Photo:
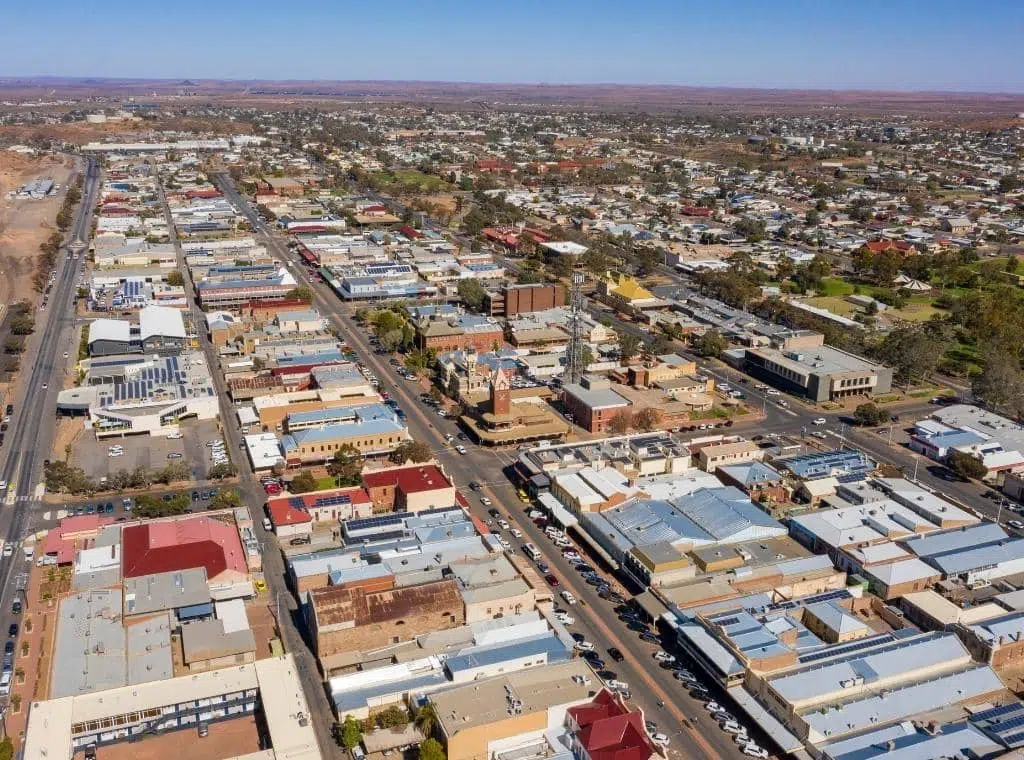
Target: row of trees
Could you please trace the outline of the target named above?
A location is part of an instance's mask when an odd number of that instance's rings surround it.
[[[182,462],[171,462],[159,470],[150,470],[140,465],[132,470],[121,470],[108,476],[107,481],[101,484],[86,474],[84,470],[63,460],[54,460],[44,466],[44,479],[47,491],[77,495],[88,495],[106,491],[119,491],[150,487],[156,484],[167,485],[173,482],[189,480],[191,476],[191,468]]]

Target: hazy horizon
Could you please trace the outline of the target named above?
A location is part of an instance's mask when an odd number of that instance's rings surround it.
[[[1024,93],[1024,53],[1019,42],[1024,26],[1024,2],[983,0],[968,7],[954,0],[936,0],[923,6],[920,2],[868,0],[852,5],[783,0],[771,6],[750,0],[735,0],[726,10],[703,2],[637,0],[627,6],[607,0],[567,0],[554,4],[532,0],[489,6],[458,0],[437,0],[425,11],[420,3],[398,0],[381,9],[358,5],[343,8],[331,0],[311,0],[292,9],[262,0],[227,0],[214,4],[185,0],[168,7],[113,0],[95,6],[56,0],[7,8],[0,40],[0,72],[8,78],[45,77],[306,81],[418,81],[493,84],[599,84],[761,89]]]

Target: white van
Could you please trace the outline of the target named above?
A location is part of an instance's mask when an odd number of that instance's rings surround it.
[[[10,692],[11,689],[12,671],[5,671],[0,678],[0,696],[7,696]]]

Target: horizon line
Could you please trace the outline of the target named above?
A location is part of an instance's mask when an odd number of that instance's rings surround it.
[[[862,93],[867,94],[943,94],[1024,97],[1024,83],[1019,90],[941,89],[925,87],[884,88],[867,86],[731,85],[696,85],[673,83],[647,82],[643,83],[606,81],[596,82],[516,81],[482,81],[451,79],[329,79],[307,78],[248,78],[193,76],[100,76],[49,74],[11,75],[0,73],[0,84],[19,80],[27,82],[53,80],[100,83],[113,81],[132,82],[156,82],[229,83],[247,84],[260,83],[289,84],[360,84],[469,85],[485,87],[502,87],[519,86],[565,88],[609,87],[632,88],[652,88],[690,90],[720,90],[772,92]]]

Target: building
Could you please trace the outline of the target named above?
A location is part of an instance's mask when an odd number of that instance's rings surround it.
[[[417,347],[423,350],[432,349],[439,352],[452,351],[473,348],[482,353],[490,351],[504,343],[504,332],[500,324],[494,319],[490,317],[463,314],[447,319],[437,314],[417,321],[415,326]]]
[[[266,504],[266,510],[276,535],[282,538],[309,535],[318,524],[325,524],[337,529],[338,521],[370,517],[374,510],[369,496],[365,489],[360,487],[349,487],[313,491],[302,494],[269,499]]]
[[[379,649],[409,641],[421,634],[454,628],[465,624],[464,606],[455,580],[442,580],[416,585],[372,591],[357,587],[335,586],[307,591],[306,616],[318,659],[328,667],[333,657],[347,652]]]
[[[306,413],[289,416],[286,426],[288,431],[281,439],[281,448],[288,466],[297,466],[327,462],[338,451],[351,446],[363,456],[378,456],[390,453],[409,437],[406,425],[391,408],[381,404],[366,404]],[[293,416],[299,424],[292,425]]]
[[[656,752],[648,734],[643,713],[639,710],[629,710],[621,695],[604,688],[589,703],[569,708],[566,715],[566,725],[574,758],[581,760],[649,760]]]
[[[220,412],[218,397],[203,356],[200,352],[191,352],[178,356],[142,356],[134,354],[95,358],[79,364],[85,375],[82,385],[59,391],[56,406],[57,413],[66,416],[87,416],[97,437],[131,434],[165,435],[177,429],[177,423],[182,419],[192,417],[202,420],[216,419]]]
[[[550,284],[505,285],[498,291],[488,292],[483,305],[484,312],[493,316],[513,317],[520,314],[529,313],[565,306],[565,288],[560,283]]]
[[[27,758],[69,758],[89,747],[101,747],[136,741],[144,742],[147,735],[158,735],[186,729],[194,732],[199,725],[214,723],[260,712],[270,747],[261,757],[267,760],[317,760],[322,756],[310,719],[311,715],[292,654],[174,678],[168,678],[85,694],[32,702],[28,707],[28,719],[22,754]]]
[[[614,418],[620,414],[628,414],[631,404],[629,400],[612,389],[610,380],[592,375],[587,375],[581,379],[580,383],[568,383],[563,386],[561,397],[562,402],[575,423],[591,433],[604,433],[608,431]]]
[[[489,396],[487,401],[474,407],[459,419],[477,443],[488,446],[514,445],[534,441],[563,441],[571,430],[571,426],[549,407],[539,394],[514,400],[510,376],[499,366],[489,375]]]
[[[373,506],[374,513],[400,512],[415,513],[422,511],[450,507],[456,504],[456,489],[439,464],[432,463],[408,464],[363,472],[363,486]]]
[[[88,350],[90,356],[107,356],[137,353],[154,354],[177,354],[186,348],[188,340],[181,311],[174,308],[150,305],[139,310],[139,320],[137,324],[124,320],[102,318],[94,320],[89,325]]]
[[[892,369],[829,346],[823,345],[817,347],[787,350],[765,347],[746,348],[744,354],[743,371],[775,387],[819,403],[858,395],[871,396],[890,392],[892,382]]]
[[[203,568],[210,584],[231,586],[250,585],[246,554],[236,525],[206,516],[180,518],[169,518],[125,526],[121,532],[122,558],[122,574],[125,580],[146,575]]]
[[[699,447],[697,451],[698,466],[704,471],[713,473],[720,467],[750,462],[760,462],[764,456],[764,451],[754,441],[740,440],[706,444]]]
[[[542,738],[545,732],[563,725],[569,708],[586,703],[594,696],[597,677],[583,659],[576,659],[485,679],[434,692],[428,698],[438,717],[438,729],[449,760],[489,760],[513,740],[519,745]]]

